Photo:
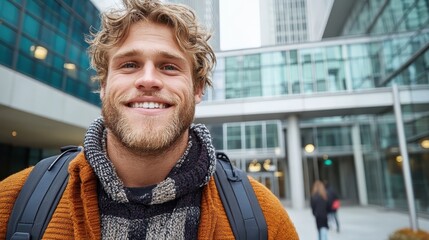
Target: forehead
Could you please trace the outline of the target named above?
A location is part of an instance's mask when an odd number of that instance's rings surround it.
[[[110,59],[116,55],[125,52],[133,51],[152,52],[156,53],[163,52],[169,53],[174,56],[179,56],[187,60],[190,64],[192,63],[190,54],[180,48],[177,42],[173,28],[162,24],[144,21],[140,21],[130,26],[128,33],[121,42],[120,42],[109,51],[109,57]]]

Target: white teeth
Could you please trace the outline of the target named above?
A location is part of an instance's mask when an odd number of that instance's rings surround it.
[[[166,105],[161,103],[151,102],[145,102],[141,103],[141,102],[139,103],[132,103],[131,106],[132,108],[136,108],[153,109],[162,109],[166,108]]]

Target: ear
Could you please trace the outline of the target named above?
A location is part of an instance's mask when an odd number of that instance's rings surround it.
[[[202,86],[197,86],[194,92],[195,102],[197,104],[198,104],[202,101],[204,89],[205,88],[201,85]]]
[[[100,96],[100,98],[102,101],[105,93],[105,87],[103,86],[102,85],[99,92]]]

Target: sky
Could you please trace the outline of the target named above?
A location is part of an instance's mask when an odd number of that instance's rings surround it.
[[[259,35],[260,31],[259,14],[259,0],[220,0],[220,25],[221,47],[222,50],[240,49],[245,48],[260,47],[260,39]]]
[[[259,0],[220,0],[220,43],[222,51],[247,48],[260,47],[260,39],[259,32],[260,34],[259,13]],[[120,0],[90,0],[102,11],[112,7],[119,6]]]

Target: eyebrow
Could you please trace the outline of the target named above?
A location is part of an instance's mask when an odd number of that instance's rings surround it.
[[[134,56],[141,54],[141,51],[133,49],[128,51],[117,53],[116,53],[112,56],[111,60],[112,62],[119,59],[126,58]]]
[[[111,61],[112,62],[125,58],[133,57],[135,56],[142,55],[145,53],[141,50],[136,49],[132,49],[127,51],[126,51],[115,54],[112,58]],[[187,59],[184,57],[180,55],[175,53],[169,52],[162,50],[158,51],[157,50],[156,54],[164,58],[169,59],[176,61],[177,61],[183,64],[187,63]]]
[[[165,58],[174,60],[185,63],[187,62],[187,59],[184,57],[178,54],[172,52],[162,51],[158,51],[158,54]]]

